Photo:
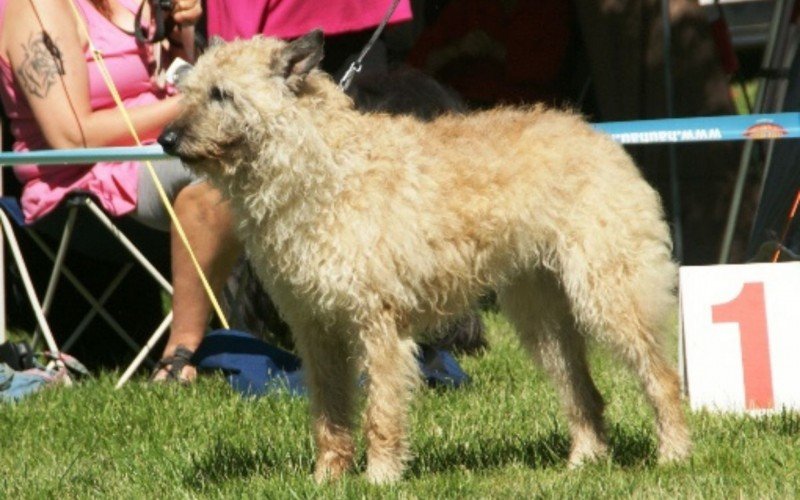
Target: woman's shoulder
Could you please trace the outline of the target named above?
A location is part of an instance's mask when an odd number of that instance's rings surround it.
[[[14,68],[40,53],[41,49],[45,48],[52,53],[68,57],[72,54],[84,52],[86,43],[82,34],[74,11],[70,4],[71,0],[0,0],[4,9],[0,18],[0,57]]]
[[[42,18],[58,16],[68,13],[70,14],[70,19],[74,17],[70,3],[75,0],[0,0],[0,9],[6,10],[9,13],[38,16]],[[78,9],[83,2],[78,0],[75,4]],[[60,16],[60,21],[67,20]]]
[[[72,38],[77,31],[77,24],[75,12],[70,4],[73,0],[0,0],[0,31],[4,52],[10,47],[23,43],[38,33],[46,32],[56,41],[67,37]]]
[[[18,28],[25,30],[32,25],[40,30],[55,31],[64,26],[73,26],[75,17],[71,4],[71,0],[0,0],[0,11],[3,15],[3,27],[7,29]],[[13,19],[12,24],[6,21]]]

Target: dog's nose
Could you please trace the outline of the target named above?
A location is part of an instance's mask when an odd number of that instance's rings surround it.
[[[166,128],[158,137],[157,141],[163,148],[166,153],[174,153],[176,149],[177,145],[179,141],[179,135],[177,131],[170,128]]]

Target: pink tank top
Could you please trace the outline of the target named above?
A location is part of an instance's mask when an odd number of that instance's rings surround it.
[[[102,162],[92,165],[43,166],[27,165],[15,167],[15,173],[23,185],[21,203],[27,222],[33,221],[53,210],[68,193],[77,190],[92,192],[107,212],[117,216],[126,214],[136,207],[139,162]],[[162,92],[156,89],[151,82],[148,48],[136,44],[134,37],[122,31],[99,13],[88,0],[75,0],[87,24],[89,35],[96,47],[100,51],[125,105],[130,108],[151,103],[163,98]],[[15,141],[13,148],[17,152],[49,148],[35,120],[32,112],[7,60],[0,55],[0,95]],[[109,108],[115,105],[88,48],[85,53],[89,73],[90,101],[94,110]],[[138,8],[138,0],[119,0],[122,5],[133,12]],[[0,30],[4,19],[7,0],[0,0]]]
[[[336,0],[318,1],[296,0],[206,0],[208,34],[218,36],[226,40],[238,38],[249,38],[257,34],[261,34],[282,38],[294,38],[305,34],[314,29],[319,28],[327,35],[364,30],[378,25],[392,4],[392,0]],[[391,24],[412,19],[410,0],[400,0],[398,5],[390,20]]]

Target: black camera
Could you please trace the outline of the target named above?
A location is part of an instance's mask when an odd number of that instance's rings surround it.
[[[162,10],[167,12],[171,12],[173,8],[173,0],[155,0],[151,6],[151,8],[155,8],[156,6]]]
[[[134,35],[137,41],[141,43],[158,43],[164,40],[174,28],[175,24],[172,18],[173,0],[143,0],[135,16],[134,31]],[[145,2],[149,2],[152,19],[152,28],[149,33],[145,33],[141,21]]]

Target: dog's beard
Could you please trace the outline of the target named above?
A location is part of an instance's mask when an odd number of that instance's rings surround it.
[[[174,153],[185,164],[193,168],[197,168],[207,170],[211,169],[222,162],[225,156],[226,146],[219,146],[211,148],[195,148],[185,145],[178,147]]]
[[[207,157],[198,157],[187,155],[177,155],[183,165],[195,173],[206,175],[205,174],[212,170],[213,166],[208,164],[212,162]]]
[[[205,176],[209,173],[214,171],[215,168],[220,169],[219,162],[206,156],[190,154],[181,152],[176,152],[176,155],[184,166],[194,172]]]

